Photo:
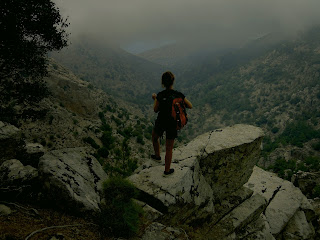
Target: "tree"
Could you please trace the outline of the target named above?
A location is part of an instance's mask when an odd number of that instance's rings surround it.
[[[66,46],[68,35],[65,29],[69,25],[66,20],[61,17],[59,10],[51,0],[0,0],[0,9],[1,13],[0,18],[0,79],[12,78],[16,80],[28,77],[36,78],[40,78],[46,75],[47,71],[46,66],[46,55],[48,51],[59,50]]]
[[[37,103],[49,94],[45,83],[42,78],[47,75],[47,52],[55,50],[59,50],[68,45],[68,33],[65,31],[68,25],[67,19],[63,19],[59,12],[59,10],[51,0],[1,0],[0,3],[0,120],[2,120],[14,123],[17,115],[24,115],[28,117],[39,114],[26,109],[24,105]],[[23,104],[23,111],[26,113],[16,113],[14,106],[18,104]]]

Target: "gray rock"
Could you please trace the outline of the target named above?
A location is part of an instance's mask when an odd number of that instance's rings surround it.
[[[6,123],[0,121],[0,141],[1,141],[12,138],[13,139],[18,139],[20,136],[20,130],[14,126],[10,124]]]
[[[276,174],[265,171],[258,167],[254,167],[254,170],[249,180],[245,185],[247,187],[253,190],[254,194],[258,194],[263,196],[267,199],[268,203],[265,213],[265,215],[270,226],[270,230],[273,235],[276,236],[283,230],[293,216],[300,210],[308,212],[313,211],[313,209],[311,205],[308,201],[306,197],[302,194],[301,190],[296,187],[291,183],[276,176]]]
[[[0,167],[0,186],[4,187],[8,187],[15,186],[21,187],[24,185],[29,184],[36,180],[38,176],[38,172],[37,169],[36,169],[31,166],[24,166],[19,160],[13,159],[12,160],[8,160],[3,163]]]
[[[135,184],[135,186],[148,196],[154,199],[153,204],[148,204],[160,210],[164,210],[168,207],[176,204],[180,202],[188,203],[192,203],[199,206],[206,203],[205,210],[211,212],[215,211],[213,201],[220,201],[240,188],[246,183],[250,176],[259,154],[263,133],[260,128],[247,125],[237,125],[223,129],[210,132],[202,135],[193,140],[188,145],[177,148],[173,152],[173,160],[172,166],[175,170],[174,174],[164,177],[163,174],[164,167],[160,165],[144,169],[128,178]]]
[[[2,204],[0,204],[0,216],[6,216],[11,214],[12,212],[10,208]]]
[[[102,188],[102,182],[106,180],[107,176],[98,161],[94,157],[87,153],[85,148],[68,148],[70,149],[55,150],[47,153],[40,158],[39,167],[39,176],[43,184],[43,186],[49,199],[53,200],[60,207],[66,209],[74,210],[78,212],[89,211],[99,211],[100,195]]]
[[[30,165],[36,168],[38,167],[40,157],[44,155],[45,151],[43,146],[41,144],[37,143],[26,143],[25,150],[25,154],[21,157],[21,161],[22,161],[24,165]]]
[[[282,234],[284,239],[311,239],[315,236],[315,231],[311,223],[308,222],[306,217],[303,211],[297,211],[293,217],[291,218],[284,231]]]
[[[24,144],[20,137],[21,133],[19,129],[12,125],[0,121],[0,154],[1,152],[0,159],[0,164],[1,164],[6,160],[17,158],[18,154],[22,151]]]

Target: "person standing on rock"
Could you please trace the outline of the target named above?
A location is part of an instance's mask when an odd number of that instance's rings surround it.
[[[166,147],[165,164],[165,168],[164,175],[172,174],[175,170],[170,168],[172,157],[172,153],[174,142],[174,140],[177,136],[177,127],[175,120],[171,117],[172,102],[168,99],[178,98],[182,98],[186,107],[190,109],[193,107],[190,101],[186,99],[184,95],[180,92],[173,90],[173,85],[175,77],[172,72],[168,71],[162,74],[162,85],[165,89],[157,94],[155,93],[152,94],[152,98],[154,101],[154,112],[158,114],[152,133],[153,146],[155,154],[150,157],[156,160],[161,160],[160,153],[160,144],[159,139],[166,131]]]

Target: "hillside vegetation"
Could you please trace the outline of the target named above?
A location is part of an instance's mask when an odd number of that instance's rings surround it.
[[[159,49],[145,53],[140,55],[156,62],[161,62],[166,51],[171,52],[168,56],[173,60],[163,67],[127,53],[123,51],[92,44],[89,40],[75,43],[69,49],[54,57],[74,71],[78,76],[119,99],[126,101],[138,103],[146,119],[154,118],[151,108],[150,93],[161,91],[160,84],[160,77],[163,70],[169,67],[176,75],[176,89],[181,91],[194,103],[194,108],[189,113],[189,122],[179,135],[179,140],[185,142],[204,132],[238,123],[247,123],[262,127],[266,133],[263,156],[264,160],[260,160],[260,165],[267,167],[273,164],[277,158],[284,157],[279,149],[285,149],[290,152],[294,149],[300,149],[302,160],[314,155],[318,156],[319,134],[304,133],[306,128],[313,132],[318,132],[320,116],[319,112],[320,90],[319,80],[320,72],[320,31],[318,27],[287,40],[279,34],[269,34],[246,45],[239,49],[224,49],[193,52],[186,56],[181,55],[179,49],[175,51],[169,46],[165,47],[163,52]],[[121,129],[122,135],[127,134]]]
[[[124,51],[124,50],[104,44],[98,41],[84,36],[83,38],[73,41],[70,46],[59,53],[53,53],[50,55],[61,64],[68,68],[79,77],[83,80],[89,82],[95,86],[103,90],[107,93],[113,96],[129,102],[134,102],[140,105],[148,103],[151,93],[157,89],[160,85],[161,74],[164,70],[164,68],[157,64],[153,63]]]
[[[200,80],[190,88],[184,87],[185,91],[195,104],[195,110],[192,114],[193,128],[198,129],[197,133],[214,128],[237,123],[248,123],[262,127],[266,133],[264,155],[265,157],[278,148],[289,146],[308,149],[304,154],[304,159],[308,155],[319,155],[318,147],[311,147],[319,145],[320,103],[320,31],[318,27],[313,30],[300,35],[295,40],[282,42],[254,58],[250,57],[246,63],[230,63],[233,67],[223,67],[222,71],[215,70],[221,65],[221,61],[217,61],[217,67],[213,69],[209,77],[198,75]],[[191,86],[192,79],[185,78],[182,80],[188,82]],[[194,131],[190,129],[188,134],[193,135]],[[271,155],[273,163],[276,156]],[[271,163],[263,162],[263,166]]]

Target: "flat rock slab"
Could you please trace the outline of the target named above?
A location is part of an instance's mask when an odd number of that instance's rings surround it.
[[[103,170],[99,162],[94,157],[87,153],[85,148],[67,148],[69,149],[55,150],[47,153],[40,158],[39,167],[38,169],[40,178],[43,183],[43,186],[46,191],[47,196],[56,203],[63,208],[73,209],[78,212],[85,211],[99,211],[100,195],[102,188],[102,182],[107,179],[107,175]]]
[[[144,169],[129,177],[130,181],[148,197],[157,199],[153,201],[166,207],[173,205],[179,202],[192,203],[199,205],[205,203],[208,211],[213,211],[213,200],[222,200],[235,191],[241,188],[243,184],[247,182],[252,172],[253,167],[257,161],[260,150],[263,133],[261,129],[253,126],[240,124],[222,129],[209,132],[198,137],[186,145],[178,148],[173,151],[173,159],[171,167],[175,169],[174,174],[167,176],[163,175],[164,168],[161,164]],[[151,205],[146,199],[141,199]]]

